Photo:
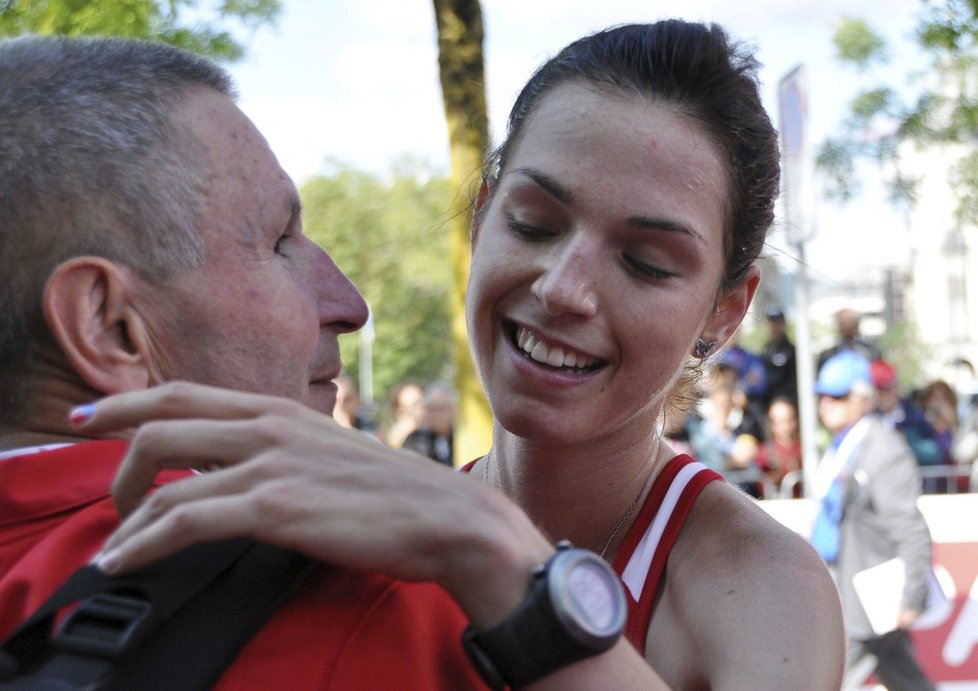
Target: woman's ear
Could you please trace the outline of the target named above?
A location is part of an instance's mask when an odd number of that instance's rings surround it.
[[[45,288],[43,306],[47,324],[68,363],[82,380],[95,390],[108,394],[143,388],[149,385],[149,370],[143,336],[145,332],[141,317],[132,304],[134,276],[131,271],[101,257],[84,256],[74,258],[59,265],[48,280]]]
[[[722,347],[740,325],[751,303],[761,278],[761,271],[756,265],[752,265],[744,278],[730,291],[720,296],[713,314],[708,321],[700,337],[705,342],[715,341]]]

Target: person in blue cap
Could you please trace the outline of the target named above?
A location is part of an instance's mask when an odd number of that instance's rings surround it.
[[[869,360],[854,351],[843,351],[824,362],[815,384],[819,416],[833,438],[813,478],[813,494],[821,503],[811,540],[832,571],[840,591],[849,642],[844,689],[858,689],[873,671],[890,691],[931,691],[935,688],[924,674],[914,656],[908,629],[925,608],[931,564],[931,539],[927,525],[917,507],[921,484],[914,455],[903,437],[874,414],[874,391]],[[882,623],[859,597],[853,579],[858,573],[897,558],[902,561],[905,579],[899,603],[892,603],[892,618]]]

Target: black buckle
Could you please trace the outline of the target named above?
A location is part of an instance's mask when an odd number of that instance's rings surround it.
[[[88,598],[67,616],[53,640],[55,647],[68,651],[117,659],[140,642],[147,630],[152,607],[148,601],[134,597],[109,594],[100,594]]]

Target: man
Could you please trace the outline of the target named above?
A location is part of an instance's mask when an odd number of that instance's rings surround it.
[[[796,348],[787,336],[784,312],[778,307],[770,307],[767,312],[767,320],[769,331],[769,338],[762,353],[767,378],[766,407],[777,398],[786,398],[797,406],[797,385]]]
[[[457,405],[456,391],[445,384],[435,383],[426,388],[423,401],[424,416],[422,426],[410,434],[404,442],[403,448],[413,451],[450,467],[454,467],[453,446],[453,436]]]
[[[854,310],[847,307],[838,311],[836,315],[836,324],[838,336],[838,340],[835,345],[819,353],[816,370],[820,371],[828,359],[843,351],[852,351],[860,355],[870,362],[880,358],[881,354],[878,348],[865,340],[860,335],[860,315]]]
[[[942,459],[942,451],[937,440],[937,433],[918,406],[909,398],[900,396],[896,369],[889,363],[881,359],[872,362],[870,366],[870,376],[876,391],[876,410],[885,424],[903,434],[915,456],[919,465],[932,465],[940,463]]]
[[[908,630],[925,607],[931,563],[931,542],[928,528],[916,505],[921,489],[915,458],[901,435],[872,414],[874,400],[869,361],[852,351],[844,351],[829,359],[821,369],[815,387],[820,418],[833,439],[817,470],[814,482],[814,496],[821,500],[821,511],[815,523],[812,542],[833,570],[841,594],[849,641],[845,689],[857,689],[873,671],[890,691],[935,689],[915,661]],[[866,577],[858,575],[896,558],[902,559],[904,582],[899,603],[893,602],[893,621],[883,627],[870,623],[868,594],[853,583]]]
[[[368,314],[363,298],[323,250],[302,234],[298,192],[254,126],[234,105],[230,81],[224,71],[193,55],[159,44],[107,39],[80,40],[31,37],[0,43],[0,252],[6,282],[0,301],[0,637],[5,637],[76,569],[89,561],[120,520],[108,492],[126,444],[118,440],[89,440],[68,421],[71,408],[111,393],[140,390],[175,378],[288,397],[327,413],[333,409],[340,364],[337,336],[361,327]],[[464,619],[444,592],[430,584],[409,584],[322,566],[249,643],[215,688],[471,688],[477,677],[461,656],[442,654],[447,647],[457,648]]]

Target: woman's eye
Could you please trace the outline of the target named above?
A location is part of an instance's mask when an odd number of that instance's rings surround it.
[[[536,226],[531,225],[514,219],[509,219],[509,227],[516,233],[526,239],[531,240],[539,240],[554,236],[555,232]]]
[[[625,254],[624,259],[629,268],[644,278],[648,279],[661,280],[674,277],[676,274],[661,269],[645,262],[631,255]]]

